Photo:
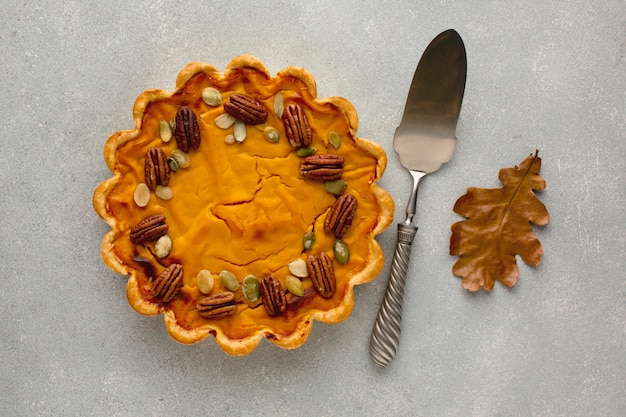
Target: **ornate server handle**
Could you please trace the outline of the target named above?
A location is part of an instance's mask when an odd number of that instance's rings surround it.
[[[370,341],[370,356],[376,365],[384,367],[390,363],[395,355],[399,344],[401,328],[403,293],[412,243],[418,228],[411,224],[401,223],[398,226],[398,239],[385,294],[374,325]]]

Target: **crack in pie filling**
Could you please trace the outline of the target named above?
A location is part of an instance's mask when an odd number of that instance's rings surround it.
[[[348,101],[339,97],[317,98],[315,79],[301,67],[287,67],[272,77],[259,59],[243,54],[230,61],[223,74],[206,63],[190,63],[178,74],[175,91],[147,90],[137,98],[133,110],[135,129],[116,132],[105,142],[104,159],[114,175],[96,188],[93,199],[94,209],[111,228],[102,241],[101,253],[104,261],[112,270],[128,276],[127,295],[129,304],[141,315],[164,315],[167,332],[177,341],[188,345],[212,336],[224,351],[232,355],[248,355],[264,337],[282,348],[293,349],[306,342],[314,320],[335,324],[349,317],[354,305],[353,286],[373,280],[383,268],[384,257],[375,237],[389,226],[395,208],[389,195],[376,184],[386,168],[386,154],[378,144],[356,137],[358,123],[356,111]]]

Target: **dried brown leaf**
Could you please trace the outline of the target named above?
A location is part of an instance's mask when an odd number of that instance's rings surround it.
[[[544,190],[546,181],[539,175],[541,160],[537,152],[524,160],[519,167],[500,169],[499,178],[504,185],[501,189],[488,189],[471,187],[455,203],[454,212],[467,218],[452,225],[452,234],[450,240],[450,254],[460,257],[452,268],[453,274],[462,278],[462,286],[469,291],[477,291],[482,287],[490,291],[497,279],[508,288],[516,284],[519,274],[516,262],[516,254],[529,265],[535,266],[540,263],[540,257],[545,252],[531,226],[531,222],[542,227],[549,223],[549,214],[545,206],[535,195],[534,190]]]

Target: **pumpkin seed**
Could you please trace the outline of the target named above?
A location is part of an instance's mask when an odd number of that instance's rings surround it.
[[[239,287],[239,283],[236,277],[232,272],[225,270],[224,270],[220,272],[220,278],[223,286],[227,289],[231,291],[236,291]]]
[[[174,158],[170,157],[167,160],[169,166],[172,172],[177,172],[179,167],[178,163]]]
[[[338,180],[326,181],[324,186],[326,191],[332,194],[336,195],[340,195],[343,193],[347,186],[347,182],[345,180],[339,179]]]
[[[242,283],[242,293],[247,300],[251,302],[255,302],[259,298],[260,294],[260,283],[258,279],[253,275],[247,275],[244,279]]]
[[[284,111],[284,99],[283,95],[279,92],[275,95],[274,102],[274,110],[276,114],[281,119]]]
[[[172,151],[171,156],[177,163],[179,168],[186,168],[190,166],[190,158],[188,154],[178,149],[176,149]]]
[[[202,98],[205,103],[210,106],[216,107],[220,105],[222,101],[221,93],[216,89],[212,87],[207,87],[202,90]]]
[[[277,129],[271,126],[267,126],[263,131],[263,134],[266,139],[267,140],[272,143],[274,143],[278,142],[280,138],[280,134]]]
[[[289,292],[296,296],[302,297],[304,294],[304,285],[301,280],[296,277],[291,275],[287,275],[285,279],[285,286]]]
[[[299,157],[304,157],[309,156],[314,154],[317,150],[315,147],[304,147],[297,150],[296,153]]]
[[[340,239],[336,239],[334,242],[333,247],[334,256],[338,263],[343,264],[348,264],[350,257],[350,252],[348,246],[344,241]]]
[[[142,183],[137,184],[133,195],[136,205],[140,207],[145,207],[149,203],[150,197],[150,190],[146,184],[142,182]]]
[[[198,289],[204,294],[209,294],[212,290],[214,286],[214,278],[210,271],[204,269],[199,271],[196,278],[197,282]]]
[[[157,185],[155,189],[155,193],[157,197],[163,200],[170,200],[173,196],[173,190],[168,186]]]
[[[168,142],[172,139],[172,129],[168,121],[164,120],[161,120],[159,126],[159,131],[160,137],[162,141],[167,143]]]
[[[341,143],[341,138],[338,133],[333,131],[329,131],[328,134],[328,139],[332,146],[336,149],[338,149]]]
[[[309,276],[306,263],[303,259],[296,259],[288,263],[288,269],[291,274],[299,278],[305,278]]]
[[[231,127],[234,123],[236,119],[231,115],[227,113],[223,113],[215,118],[215,123],[219,128],[223,129],[227,129]]]
[[[244,122],[242,120],[236,119],[234,123],[234,136],[235,140],[240,143],[244,141],[246,138],[247,133],[246,130],[246,126]]]
[[[304,235],[303,240],[303,242],[302,240],[304,250],[307,251],[311,250],[313,246],[315,243],[315,235],[313,232],[309,232]]]
[[[167,234],[160,237],[155,244],[155,253],[157,257],[162,258],[166,257],[170,254],[173,245],[172,240]]]

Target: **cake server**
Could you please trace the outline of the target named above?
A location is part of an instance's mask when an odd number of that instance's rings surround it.
[[[413,179],[413,187],[406,209],[406,220],[398,225],[398,238],[385,294],[374,325],[370,341],[370,354],[374,363],[381,367],[388,365],[395,356],[400,340],[404,287],[412,243],[418,228],[413,224],[419,183],[423,177],[439,169],[443,163],[448,162],[453,155],[456,143],[455,131],[460,112],[465,87],[467,66],[465,49],[462,39],[455,30],[451,29],[436,36],[425,50],[416,69],[409,91],[401,123],[395,132],[393,146],[402,165],[408,169]]]

